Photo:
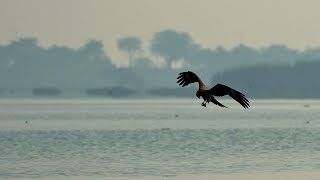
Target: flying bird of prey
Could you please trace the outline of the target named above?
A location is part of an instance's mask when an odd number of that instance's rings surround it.
[[[240,92],[222,84],[218,84],[213,87],[210,89],[208,89],[201,79],[194,73],[190,71],[186,72],[181,72],[177,78],[178,79],[177,83],[183,87],[184,87],[192,83],[198,82],[199,86],[199,88],[197,92],[196,91],[196,95],[198,98],[202,97],[204,101],[203,101],[201,105],[205,107],[206,107],[207,103],[211,102],[221,107],[227,107],[216,100],[214,96],[223,96],[228,95],[238,102],[239,103],[245,108],[249,108],[250,107],[248,99],[246,99],[245,95]]]

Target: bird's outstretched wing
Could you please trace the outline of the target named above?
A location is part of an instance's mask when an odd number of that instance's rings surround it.
[[[188,72],[182,72],[178,74],[180,75],[176,78],[178,79],[177,83],[183,87],[184,87],[192,83],[198,82],[199,83],[199,87],[205,87],[205,86],[200,78],[194,73],[190,71],[186,71]]]
[[[250,108],[249,101],[245,96],[245,95],[240,92],[229,87],[225,85],[221,84],[218,84],[212,88],[208,90],[212,95],[217,96],[221,96],[228,95],[238,102],[239,103],[245,108]]]

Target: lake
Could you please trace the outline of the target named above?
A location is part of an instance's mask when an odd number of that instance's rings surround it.
[[[1,99],[0,104],[0,179],[132,179],[272,179],[320,179],[320,121],[320,100],[251,100],[251,109],[245,109],[235,102],[229,100],[221,99],[222,103],[230,108],[223,108],[209,104],[208,108],[203,108],[199,99],[147,99],[143,100],[105,99]]]

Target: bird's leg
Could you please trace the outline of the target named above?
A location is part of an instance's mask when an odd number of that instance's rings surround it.
[[[206,107],[206,101],[203,101],[201,105],[205,107]]]
[[[210,101],[207,99],[208,100],[204,100],[201,105],[205,107],[206,107],[207,103],[209,104]]]

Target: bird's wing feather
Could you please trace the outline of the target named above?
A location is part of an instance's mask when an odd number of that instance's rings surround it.
[[[245,95],[240,92],[229,87],[225,85],[221,84],[218,84],[212,88],[208,90],[212,95],[217,96],[221,96],[228,95],[238,102],[239,103],[245,108],[250,108],[249,101],[245,96]]]
[[[202,82],[198,76],[194,73],[190,71],[186,71],[188,72],[182,72],[178,74],[180,75],[176,78],[178,79],[177,83],[183,87],[184,87],[192,83],[198,82],[199,84],[202,83]]]
[[[229,108],[227,107],[226,106],[222,104],[214,98],[212,96],[211,102],[221,107],[222,107]]]

